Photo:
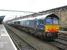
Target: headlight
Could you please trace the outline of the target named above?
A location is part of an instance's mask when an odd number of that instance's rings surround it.
[[[58,30],[59,30],[59,27],[55,28]]]

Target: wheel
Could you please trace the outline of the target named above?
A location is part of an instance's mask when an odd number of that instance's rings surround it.
[[[43,33],[43,39],[49,41],[53,41],[54,39],[52,35],[48,35],[48,33]],[[49,34],[50,34],[50,33],[49,32]]]

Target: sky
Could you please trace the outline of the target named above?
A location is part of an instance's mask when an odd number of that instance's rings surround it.
[[[36,12],[45,11],[50,9],[59,7],[67,5],[67,0],[0,0],[0,9],[11,10],[16,10],[25,11]],[[9,20],[15,18],[15,16],[18,16],[16,15],[21,16],[27,15],[32,13],[25,13],[21,12],[23,13],[17,12],[6,12],[2,11],[4,12],[0,11],[0,17],[2,15],[6,15],[6,18],[5,16],[4,21]]]

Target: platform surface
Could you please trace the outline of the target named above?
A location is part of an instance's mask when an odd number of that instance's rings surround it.
[[[6,30],[3,24],[0,24],[0,50],[17,50],[17,49],[14,44]]]

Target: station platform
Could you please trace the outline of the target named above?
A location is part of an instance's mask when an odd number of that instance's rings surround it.
[[[17,50],[17,49],[10,37],[5,28],[3,24],[0,24],[0,50]]]

